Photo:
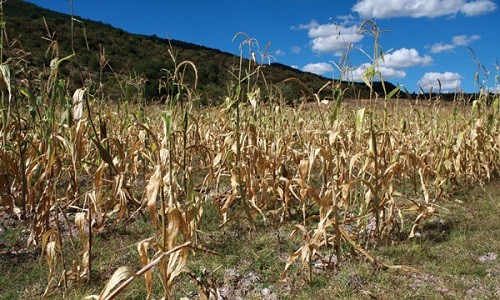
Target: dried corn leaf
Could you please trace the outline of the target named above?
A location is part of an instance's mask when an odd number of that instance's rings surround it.
[[[100,300],[109,299],[108,297],[115,287],[123,281],[135,275],[130,269],[129,267],[125,266],[121,266],[116,270],[106,284],[104,288],[101,292],[97,298],[83,298],[86,299],[98,299]]]
[[[156,225],[158,220],[157,219],[156,202],[162,179],[161,173],[161,169],[160,165],[155,165],[155,171],[150,178],[146,187],[146,195],[145,200],[147,201],[147,205],[151,219],[153,220],[154,225]]]
[[[85,89],[83,88],[79,88],[74,92],[73,97],[73,120],[78,121],[82,118],[83,114],[83,98],[85,93]]]
[[[150,246],[151,242],[151,239],[147,239],[142,241],[137,244],[137,248],[139,253],[140,258],[140,262],[142,267],[147,266],[150,262],[150,260],[148,256],[148,250]],[[149,299],[151,295],[152,289],[153,279],[151,270],[147,270],[144,274],[145,283],[147,294],[147,299]]]

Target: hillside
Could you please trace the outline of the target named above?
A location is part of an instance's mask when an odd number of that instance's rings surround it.
[[[168,40],[153,36],[132,34],[103,23],[85,19],[75,16],[73,40],[71,34],[71,16],[44,9],[32,4],[19,0],[10,0],[3,3],[9,49],[4,54],[5,58],[22,55],[33,70],[48,67],[55,52],[61,58],[71,54],[73,48],[76,55],[66,63],[61,71],[72,88],[77,88],[86,83],[99,81],[102,66],[102,81],[107,90],[107,95],[119,96],[129,83],[135,88],[143,88],[146,100],[161,96],[158,87],[159,79],[175,67],[168,52],[169,44],[176,55],[177,63],[184,61],[191,61],[197,66],[199,81],[197,91],[206,102],[218,102],[227,92],[233,78],[229,71],[235,68],[239,63],[239,57],[219,50],[176,40]],[[264,63],[261,69],[267,83],[277,84],[286,100],[290,101],[311,93],[302,91],[305,87],[293,82],[282,84],[283,80],[292,77],[297,78],[311,91],[316,92],[327,82],[327,78],[295,69],[278,63],[273,63],[269,65]],[[346,91],[346,97],[367,97],[368,89],[362,84],[358,83],[349,85],[343,82],[343,87]],[[186,83],[194,83],[194,72],[188,70],[186,74]],[[99,52],[105,53],[105,64],[99,62]],[[138,87],[136,82],[144,82],[144,87]],[[331,91],[325,90],[325,95],[332,95]],[[389,91],[393,88],[392,84],[387,83]],[[264,80],[260,80],[258,84],[264,86]],[[381,92],[379,83],[375,89]],[[244,66],[249,63],[245,59]]]

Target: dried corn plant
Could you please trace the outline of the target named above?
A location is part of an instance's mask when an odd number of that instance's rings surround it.
[[[93,277],[93,238],[107,229],[132,221],[140,214],[148,215],[154,235],[137,242],[138,260],[142,269],[135,271],[127,266],[120,266],[99,294],[88,299],[111,299],[119,295],[133,280],[143,278],[148,298],[175,299],[178,279],[184,274],[206,300],[216,294],[216,279],[196,277],[188,268],[191,251],[205,248],[199,235],[213,227],[204,223],[205,210],[215,208],[221,230],[231,230],[230,222],[256,230],[294,227],[290,238],[297,246],[285,263],[281,279],[285,280],[298,261],[307,281],[312,281],[314,263],[321,263],[333,270],[340,268],[348,253],[343,252],[346,246],[380,267],[413,270],[402,266],[390,266],[374,257],[369,250],[403,232],[411,238],[417,235],[423,221],[439,213],[440,204],[457,186],[481,183],[500,176],[500,101],[498,95],[481,94],[469,107],[458,101],[445,108],[436,103],[431,106],[400,104],[390,99],[400,90],[386,91],[382,98],[372,94],[372,100],[362,105],[345,100],[333,81],[314,92],[303,86],[305,98],[315,102],[293,106],[284,105],[279,86],[268,83],[262,72],[267,56],[265,49],[262,54],[256,39],[240,33],[235,38],[243,37],[240,60],[231,72],[233,79],[224,104],[218,107],[198,107],[197,67],[190,61],[179,62],[171,46],[168,52],[175,68],[165,71],[160,87],[166,104],[160,106],[147,106],[142,92],[144,81],[142,77],[111,74],[123,85],[135,87],[133,96],[123,92],[123,99],[111,103],[102,88],[102,71],[97,83],[90,79],[78,89],[72,91],[58,72],[74,55],[62,56],[52,33],[47,29],[51,65],[35,78],[27,73],[26,56],[14,43],[9,50],[19,49],[9,62],[0,64],[1,113],[0,128],[0,209],[31,225],[27,246],[40,246],[47,263],[48,281],[46,295],[59,286],[70,287],[69,282],[81,282]],[[374,35],[377,50],[380,30],[371,20],[361,27]],[[374,67],[364,77],[371,87],[380,57],[372,57]],[[153,275],[158,275],[163,293],[155,296]],[[101,70],[110,64],[102,47],[99,58]],[[333,99],[322,99],[319,95],[330,89]],[[188,72],[194,73],[194,83],[185,79]],[[289,79],[284,84],[302,84],[297,79]],[[242,59],[247,47],[249,59]]]

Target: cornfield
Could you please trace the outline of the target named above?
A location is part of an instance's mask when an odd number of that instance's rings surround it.
[[[51,42],[52,65],[36,76],[27,70],[25,58],[22,53],[1,64],[0,177],[0,211],[30,225],[26,247],[39,247],[46,262],[48,276],[46,294],[59,287],[69,288],[71,282],[85,282],[93,276],[93,238],[106,228],[124,226],[143,214],[147,215],[155,234],[137,242],[137,259],[143,267],[135,271],[125,265],[117,269],[98,295],[91,295],[86,299],[112,299],[121,293],[132,280],[144,280],[148,298],[153,296],[153,275],[158,275],[161,280],[164,299],[172,299],[179,276],[189,277],[201,300],[217,298],[217,286],[189,274],[188,263],[196,250],[218,255],[219,249],[208,249],[199,236],[207,231],[204,214],[209,206],[215,208],[221,229],[232,223],[245,224],[255,232],[292,225],[294,229],[290,237],[302,240],[283,265],[282,281],[286,281],[293,266],[298,264],[306,282],[312,280],[312,263],[333,251],[335,256],[328,261],[333,272],[342,265],[346,245],[378,267],[414,272],[418,266],[388,265],[370,253],[370,249],[402,233],[414,238],[423,221],[439,213],[441,204],[456,187],[480,184],[500,175],[500,102],[498,96],[482,92],[472,103],[459,97],[452,103],[441,102],[439,98],[416,101],[399,98],[397,91],[365,100],[344,100],[334,81],[322,87],[333,94],[330,99],[319,99],[320,91],[310,92],[309,100],[290,105],[281,97],[279,87],[266,82],[266,90],[261,89],[263,63],[242,59],[232,72],[235,80],[221,106],[200,107],[195,83],[184,80],[186,72],[197,73],[196,66],[189,61],[177,62],[175,53],[168,51],[176,66],[161,81],[166,103],[151,105],[141,98],[140,87],[136,96],[127,100],[109,100],[103,93],[100,82],[89,80],[79,89],[69,90],[66,79],[59,76],[59,68],[74,55],[59,57],[56,40]],[[245,36],[240,51],[255,47],[253,39]],[[101,68],[108,63],[103,50],[101,54]],[[366,80],[369,86],[373,78],[368,73]],[[139,87],[141,78],[131,78]],[[291,79],[285,84],[298,84]]]

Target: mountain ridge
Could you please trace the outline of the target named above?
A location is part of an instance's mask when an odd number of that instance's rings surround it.
[[[133,34],[105,23],[75,16],[73,35],[71,33],[71,16],[42,8],[22,0],[9,0],[3,4],[6,27],[10,44],[14,39],[19,41],[34,66],[45,67],[50,65],[49,53],[55,50],[50,48],[56,40],[58,56],[63,57],[75,52],[75,56],[62,71],[62,75],[67,76],[71,75],[70,84],[74,87],[80,87],[90,80],[97,81],[100,69],[106,76],[115,72],[125,77],[144,77],[144,97],[149,100],[161,97],[161,92],[158,87],[160,79],[165,75],[165,70],[173,70],[174,64],[168,53],[169,46],[176,57],[178,63],[182,61],[191,61],[197,67],[199,83],[198,88],[201,95],[206,98],[206,102],[221,102],[229,87],[234,79],[229,71],[238,65],[240,57],[221,50],[178,40],[164,39],[154,35]],[[274,62],[270,64],[262,64],[262,70],[267,82],[279,85],[288,101],[301,98],[319,90],[331,79],[315,74],[302,71],[280,63]],[[366,97],[370,90],[362,83],[341,82],[341,87],[346,98]],[[120,87],[115,83],[117,76],[107,76],[105,82],[111,94],[120,94]],[[298,78],[304,85],[282,84],[286,78]],[[99,56],[105,53],[108,64],[103,68]],[[374,90],[379,93],[383,92],[380,83],[374,83]],[[187,82],[194,82],[194,74],[187,72]],[[387,91],[392,90],[395,86],[386,81]],[[325,90],[327,98],[333,92]],[[244,58],[244,63],[248,65],[248,60]],[[304,86],[308,87],[309,91],[304,91]]]

